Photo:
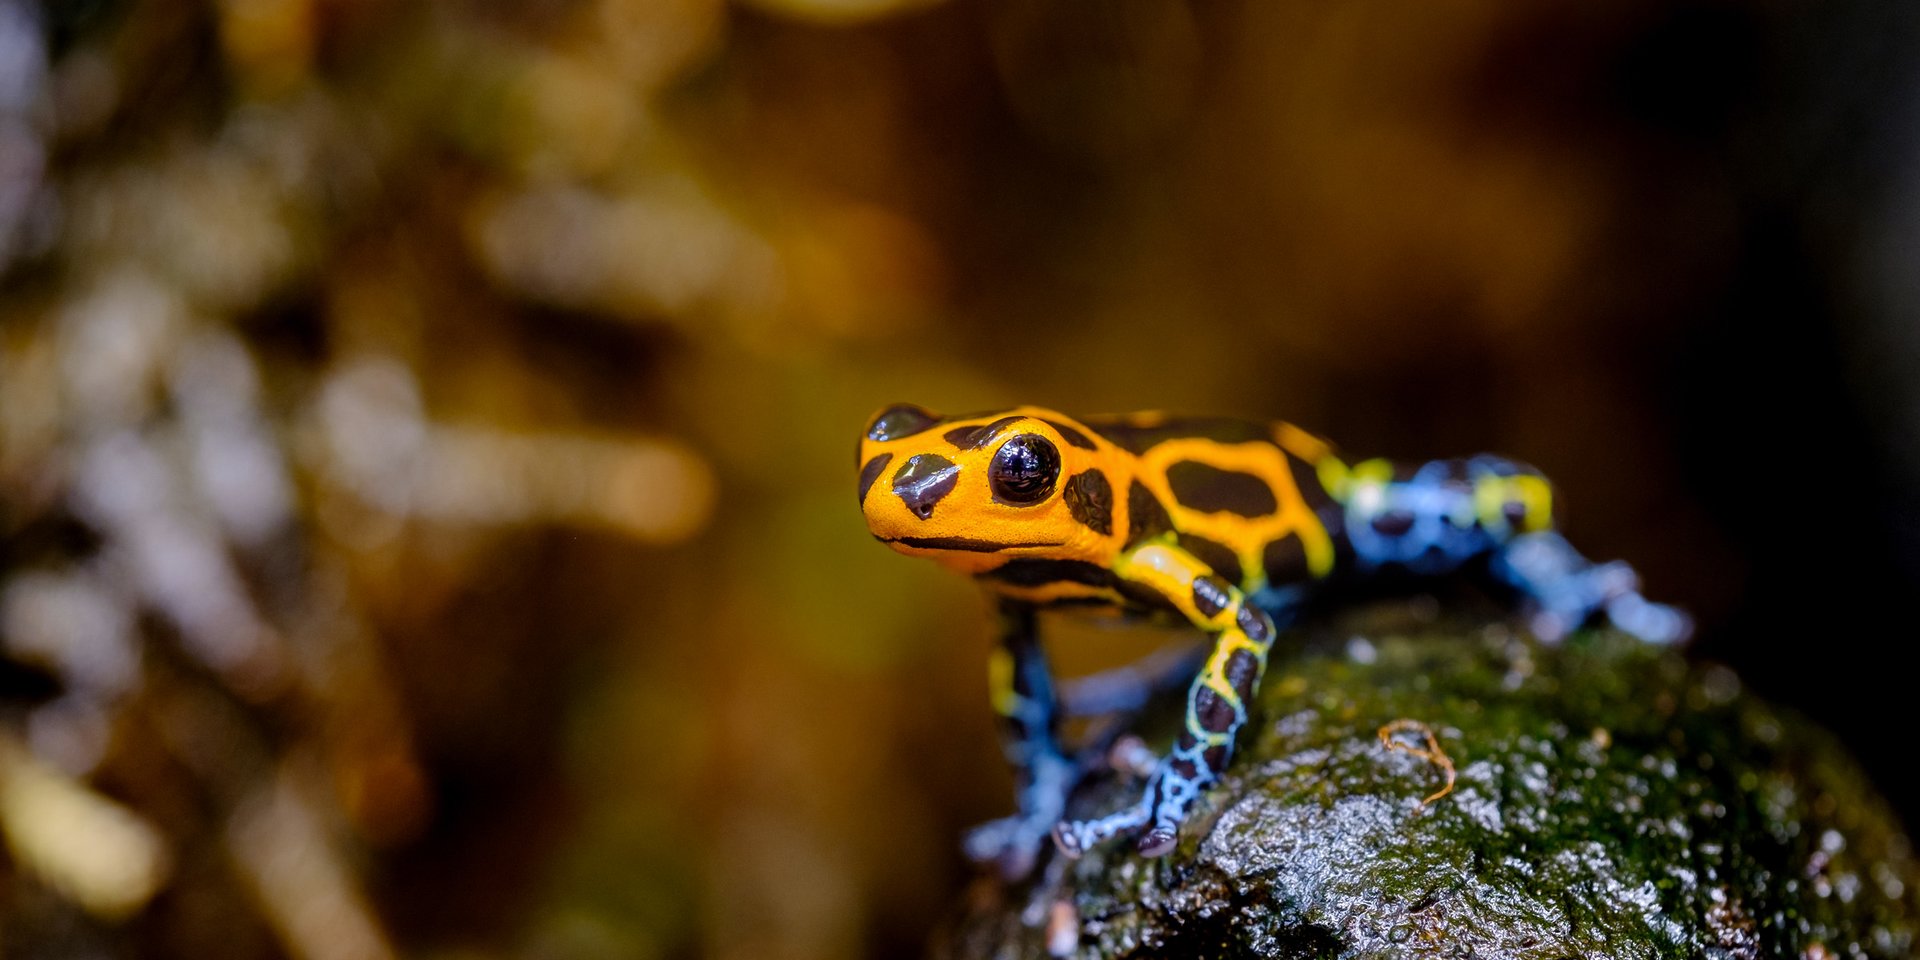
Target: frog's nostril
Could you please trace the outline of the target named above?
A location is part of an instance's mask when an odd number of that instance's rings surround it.
[[[950,461],[935,454],[921,454],[910,458],[894,476],[893,491],[917,517],[924,520],[930,517],[937,502],[955,487],[960,467]]]

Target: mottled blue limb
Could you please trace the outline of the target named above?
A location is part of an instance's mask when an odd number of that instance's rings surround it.
[[[1531,524],[1550,524],[1550,489],[1536,471],[1501,457],[1481,457],[1431,461],[1408,468],[1376,460],[1356,465],[1342,497],[1345,509],[1344,533],[1363,572],[1392,565],[1424,576],[1448,573],[1495,548],[1501,542]]]
[[[1030,871],[1054,824],[1062,818],[1067,795],[1079,778],[1078,765],[1063,754],[1057,732],[1059,712],[1053,678],[1039,641],[1036,609],[1029,604],[1008,600],[1000,604],[1001,645],[992,658],[990,675],[993,704],[1001,722],[1003,751],[1015,774],[1017,814],[976,827],[962,842],[966,854],[977,862],[994,863],[1009,880],[1023,877]]]
[[[1677,643],[1691,633],[1691,619],[1676,608],[1648,601],[1638,592],[1638,576],[1623,562],[1592,564],[1558,533],[1547,531],[1519,536],[1496,551],[1488,567],[1492,577],[1518,591],[1531,610],[1531,627],[1543,640],[1557,640],[1597,615],[1603,615],[1618,628],[1651,643]]]
[[[1614,625],[1651,643],[1682,641],[1691,631],[1690,619],[1677,609],[1648,601],[1639,593],[1636,574],[1624,563],[1593,564],[1553,529],[1552,488],[1536,470],[1511,460],[1485,455],[1466,459],[1430,461],[1408,469],[1373,460],[1355,467],[1341,495],[1345,510],[1345,535],[1362,570],[1393,566],[1426,576],[1450,572],[1477,558],[1486,556],[1491,577],[1516,591],[1527,608],[1534,631],[1545,640],[1556,640],[1596,616],[1605,615]]]

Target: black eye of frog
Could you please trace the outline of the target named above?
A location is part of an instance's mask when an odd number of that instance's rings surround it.
[[[1013,437],[1002,444],[995,454],[989,469],[990,486],[996,500],[1012,505],[1023,506],[1041,503],[1053,492],[1060,470],[1060,457],[1054,445],[1044,437],[1030,433]]]

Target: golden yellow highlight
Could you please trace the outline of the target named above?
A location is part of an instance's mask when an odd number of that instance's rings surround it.
[[[1524,506],[1523,532],[1537,532],[1550,529],[1552,525],[1552,489],[1546,478],[1536,475],[1525,475],[1509,478],[1509,486],[1517,490],[1520,501]]]
[[[1324,490],[1335,499],[1344,502],[1352,498],[1357,488],[1365,486],[1381,487],[1393,481],[1394,469],[1393,462],[1382,458],[1375,458],[1350,465],[1336,457],[1329,456],[1315,462],[1319,481]]]
[[[1507,498],[1504,484],[1484,481],[1475,485],[1473,490],[1474,502],[1478,520],[1486,528],[1495,530],[1503,529],[1505,525],[1504,508]]]
[[[1198,625],[1206,625],[1211,621],[1194,606],[1192,595],[1192,582],[1212,572],[1207,566],[1186,552],[1164,544],[1153,544],[1139,547],[1115,560],[1113,568],[1115,574],[1122,579],[1139,584],[1166,598],[1182,614]]]
[[[1276,444],[1288,452],[1311,464],[1318,464],[1322,461],[1334,456],[1333,448],[1328,442],[1290,423],[1284,422],[1276,422],[1273,427],[1273,434]]]
[[[1003,646],[995,648],[990,654],[988,664],[990,691],[993,709],[999,716],[1012,716],[1018,711],[1020,698],[1015,689],[1014,678],[1015,663],[1012,654]]]
[[[1537,475],[1522,474],[1511,476],[1486,478],[1476,484],[1473,491],[1474,505],[1479,522],[1490,529],[1504,529],[1511,525],[1504,510],[1509,503],[1519,503],[1522,508],[1522,516],[1516,532],[1527,533],[1543,531],[1552,528],[1552,487],[1545,478]]]

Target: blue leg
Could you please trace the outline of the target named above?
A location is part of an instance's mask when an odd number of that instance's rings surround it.
[[[1545,640],[1556,640],[1601,613],[1623,630],[1654,644],[1684,640],[1692,628],[1688,616],[1673,608],[1647,601],[1638,591],[1637,577],[1625,563],[1594,564],[1577,552],[1553,527],[1553,489],[1541,474],[1526,465],[1492,455],[1464,459],[1430,461],[1407,468],[1376,460],[1355,465],[1339,495],[1345,506],[1345,533],[1363,571],[1393,565],[1423,575],[1444,574],[1477,557],[1487,557],[1492,578],[1517,591],[1530,609],[1533,629]]]
[[[1000,608],[1002,646],[995,652],[990,672],[994,707],[1003,727],[1003,750],[1015,773],[1018,814],[978,826],[962,841],[966,854],[976,862],[994,863],[1009,881],[1028,875],[1045,840],[1064,812],[1066,796],[1078,778],[1078,766],[1062,753],[1057,733],[1058,711],[1053,679],[1038,639],[1035,608],[1027,604],[1004,600]]]
[[[1554,641],[1601,613],[1617,627],[1647,642],[1665,644],[1683,641],[1691,632],[1691,618],[1673,607],[1648,601],[1638,592],[1638,578],[1624,562],[1592,564],[1557,532],[1545,531],[1518,536],[1495,551],[1488,569],[1495,578],[1518,591],[1532,609],[1532,628],[1542,639]]]

